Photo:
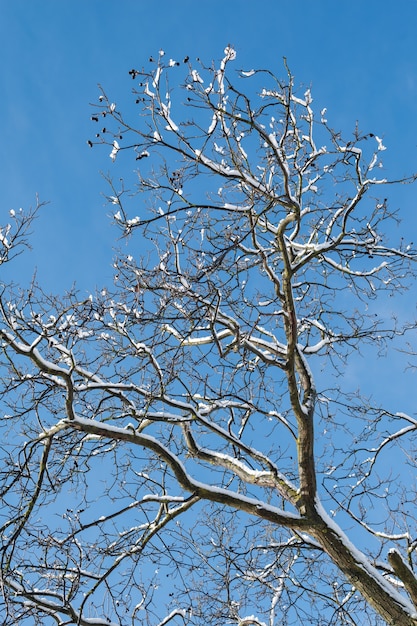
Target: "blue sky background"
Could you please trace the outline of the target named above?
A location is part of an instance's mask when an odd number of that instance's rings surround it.
[[[119,233],[108,217],[114,207],[108,205],[103,195],[110,192],[100,173],[113,172],[108,148],[89,148],[86,142],[98,129],[90,119],[99,92],[96,84],[101,83],[110,97],[118,103],[128,100],[133,85],[128,70],[141,66],[162,47],[170,57],[210,60],[222,58],[224,47],[230,43],[237,51],[236,67],[247,69],[265,67],[284,77],[283,56],[287,59],[298,86],[311,86],[316,110],[326,107],[330,126],[349,134],[358,119],[361,130],[379,135],[388,149],[383,154],[386,177],[395,178],[417,171],[417,0],[382,1],[283,0],[263,0],[257,3],[246,0],[161,0],[157,2],[136,0],[0,0],[0,82],[2,93],[0,101],[0,224],[7,222],[9,210],[34,205],[37,196],[48,203],[34,227],[32,250],[2,268],[0,279],[27,285],[36,269],[38,282],[48,291],[62,293],[77,282],[81,297],[111,282],[113,251]],[[417,226],[417,185],[384,188],[382,193],[390,198],[392,209],[400,209],[405,237],[412,240]],[[366,377],[373,392],[380,392],[384,380],[390,383],[392,374],[383,361],[370,368],[365,359],[355,360],[345,374],[352,386]],[[409,403],[396,403],[409,396],[410,377],[399,376],[396,383],[394,398],[389,398],[396,410],[415,411]],[[405,299],[395,301],[396,310],[415,318],[415,287]],[[391,365],[404,370],[403,354]],[[396,243],[401,231],[393,233]]]

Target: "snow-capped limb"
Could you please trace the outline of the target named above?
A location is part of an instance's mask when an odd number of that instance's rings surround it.
[[[220,67],[217,73],[218,89],[220,94],[223,95],[225,92],[224,80],[226,67],[227,63],[235,59],[236,57],[236,52],[231,46],[227,46],[224,51],[225,56],[223,58],[220,64]]]
[[[207,131],[207,135],[211,135],[214,131],[215,130],[219,119],[219,115],[217,111],[216,110],[213,114],[211,123]]]
[[[369,270],[353,270],[349,267],[336,262],[330,257],[326,255],[323,255],[323,258],[327,264],[338,270],[341,274],[345,274],[353,276],[362,277],[370,277],[381,272],[388,264],[386,261],[381,262],[380,264],[374,267]]]
[[[193,69],[192,71],[191,69],[191,75],[193,82],[203,84],[204,82],[197,70]]]
[[[241,461],[229,455],[204,448],[198,446],[192,434],[191,428],[189,424],[184,425],[185,438],[191,455],[216,466],[224,467],[237,475],[246,483],[275,489],[283,495],[294,507],[297,506],[298,494],[297,488],[278,471],[264,471],[254,470]]]
[[[252,335],[250,337],[240,336],[239,341],[244,347],[266,362],[279,366],[283,365],[278,359],[285,359],[286,355],[286,350],[284,345],[280,344],[277,340],[273,341],[268,341],[256,336]],[[240,332],[234,332],[230,327],[220,331],[213,330],[210,335],[183,338],[177,330],[168,324],[163,327],[163,331],[171,333],[179,342],[181,346],[195,346],[211,344],[217,344],[227,337],[236,337]]]
[[[386,149],[386,147],[382,144],[383,140],[377,136],[375,136],[375,139],[378,145],[377,149],[379,150],[377,151],[385,151]]]
[[[115,140],[114,139],[112,151],[109,156],[113,162],[115,161],[118,153],[120,149],[120,147],[119,143]]]
[[[179,341],[181,346],[194,346],[210,344],[216,341],[220,341],[224,338],[228,337],[233,336],[233,332],[229,329],[225,329],[214,334],[204,336],[192,337],[183,338],[179,332],[169,324],[165,324],[163,327],[163,331],[167,332],[173,335]]]
[[[11,224],[7,224],[4,228],[0,228],[0,244],[3,245],[6,250],[10,249],[11,247],[11,242],[9,241],[8,236],[11,230]]]
[[[266,622],[261,621],[254,615],[249,615],[251,616],[247,616],[240,618],[238,618],[238,623],[237,621],[238,626],[267,626]]]
[[[161,495],[148,494],[143,497],[142,502],[150,502],[169,503],[167,504],[174,503],[181,504],[177,509],[181,509],[183,504],[188,504],[190,498],[185,498],[182,496]]]
[[[338,565],[342,571],[346,573],[355,586],[364,596],[371,605],[377,607],[378,611],[389,624],[403,624],[407,626],[414,626],[417,622],[417,614],[416,607],[410,602],[391,584],[380,574],[365,555],[357,549],[325,511],[317,498],[316,503],[316,509],[319,516],[324,523],[324,528],[320,528],[311,534],[319,541],[326,551]],[[324,535],[328,539],[323,543]]]
[[[362,155],[362,150],[359,148],[352,146],[339,146],[339,148],[340,152],[344,153],[348,152],[347,153],[353,154],[359,157]]]
[[[154,88],[157,89],[159,85],[160,76],[161,76],[163,70],[162,69],[161,65],[158,64],[158,66],[154,74],[154,77],[152,83]]]
[[[157,626],[164,626],[167,624],[176,617],[180,616],[185,619],[187,612],[185,609],[175,609],[161,621],[159,622]]]
[[[127,428],[123,428],[87,419],[76,417],[75,419],[67,422],[69,428],[98,435],[104,438],[128,442],[152,450],[169,466],[181,487],[198,498],[227,505],[231,507],[251,514],[257,517],[289,527],[300,530],[309,528],[309,522],[298,515],[281,509],[254,498],[250,498],[236,492],[204,483],[191,477],[181,460],[156,438]]]
[[[166,121],[167,123],[166,129],[174,132],[178,132],[178,127],[172,119],[170,115],[170,109],[171,103],[169,100],[167,104],[161,102],[161,114]]]

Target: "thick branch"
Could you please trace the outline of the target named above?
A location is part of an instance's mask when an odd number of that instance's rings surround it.
[[[189,475],[180,459],[154,437],[139,433],[133,429],[117,427],[78,417],[74,420],[64,422],[69,427],[87,433],[95,434],[108,439],[126,441],[132,444],[142,446],[155,452],[172,470],[178,482],[182,488],[202,499],[225,504],[235,509],[241,510],[250,514],[286,527],[302,530],[308,529],[310,525],[308,521],[294,514],[285,512],[279,508],[269,505],[261,500],[250,498],[223,488],[208,485],[194,479]]]
[[[402,581],[415,607],[417,607],[417,580],[413,572],[403,560],[400,554],[397,550],[393,549],[388,552],[388,560],[398,578]]]
[[[318,524],[310,531],[314,538],[318,540],[325,551],[352,584],[363,596],[372,607],[392,626],[417,626],[417,614],[414,607],[387,581],[383,578],[375,568],[371,566],[367,558],[358,550],[353,545],[318,504],[317,510],[325,526]]]

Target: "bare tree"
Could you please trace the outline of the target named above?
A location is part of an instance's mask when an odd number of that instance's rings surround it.
[[[1,565],[3,624],[235,624],[241,626],[288,624],[417,624],[415,450],[416,418],[381,407],[350,386],[342,374],[357,350],[389,349],[407,328],[373,306],[412,284],[417,253],[407,241],[391,242],[393,215],[386,199],[374,198],[388,182],[382,175],[382,139],[356,130],[348,141],[330,128],[323,112],[314,114],[310,90],[296,96],[290,72],[282,83],[270,71],[232,71],[235,52],[228,46],[220,63],[209,67],[166,59],[162,50],[147,70],[131,70],[134,103],[125,116],[103,89],[92,117],[99,130],[93,143],[107,145],[116,170],[136,167],[134,182],[108,177],[110,205],[127,247],[116,256],[114,285],[84,298],[74,290],[59,299],[32,283],[28,291],[10,284],[1,289],[2,400]],[[14,247],[2,235],[3,263]],[[186,69],[185,84],[176,74]]]

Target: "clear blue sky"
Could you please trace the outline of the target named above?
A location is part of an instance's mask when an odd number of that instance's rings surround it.
[[[219,58],[228,42],[237,49],[239,66],[248,68],[265,66],[283,75],[282,56],[286,56],[298,84],[311,85],[317,106],[327,106],[329,120],[335,128],[351,129],[358,118],[362,129],[381,135],[389,150],[384,154],[387,173],[395,176],[417,169],[417,0],[400,0],[395,3],[375,0],[341,2],[329,0],[304,1],[264,0],[258,3],[245,0],[179,0],[175,1],[107,0],[4,0],[0,2],[1,88],[0,113],[1,187],[0,224],[6,220],[9,209],[34,204],[36,192],[42,200],[51,202],[35,226],[33,253],[22,258],[14,271],[14,279],[27,279],[37,266],[39,280],[52,290],[64,290],[76,279],[82,289],[93,289],[111,275],[112,242],[117,234],[109,225],[103,193],[107,189],[98,172],[111,170],[111,162],[105,150],[90,150],[85,141],[95,132],[90,121],[89,102],[96,101],[98,82],[116,99],[132,89],[128,69],[139,66],[162,46],[171,57]],[[403,206],[403,215],[415,227],[415,189],[396,191],[396,201]]]

